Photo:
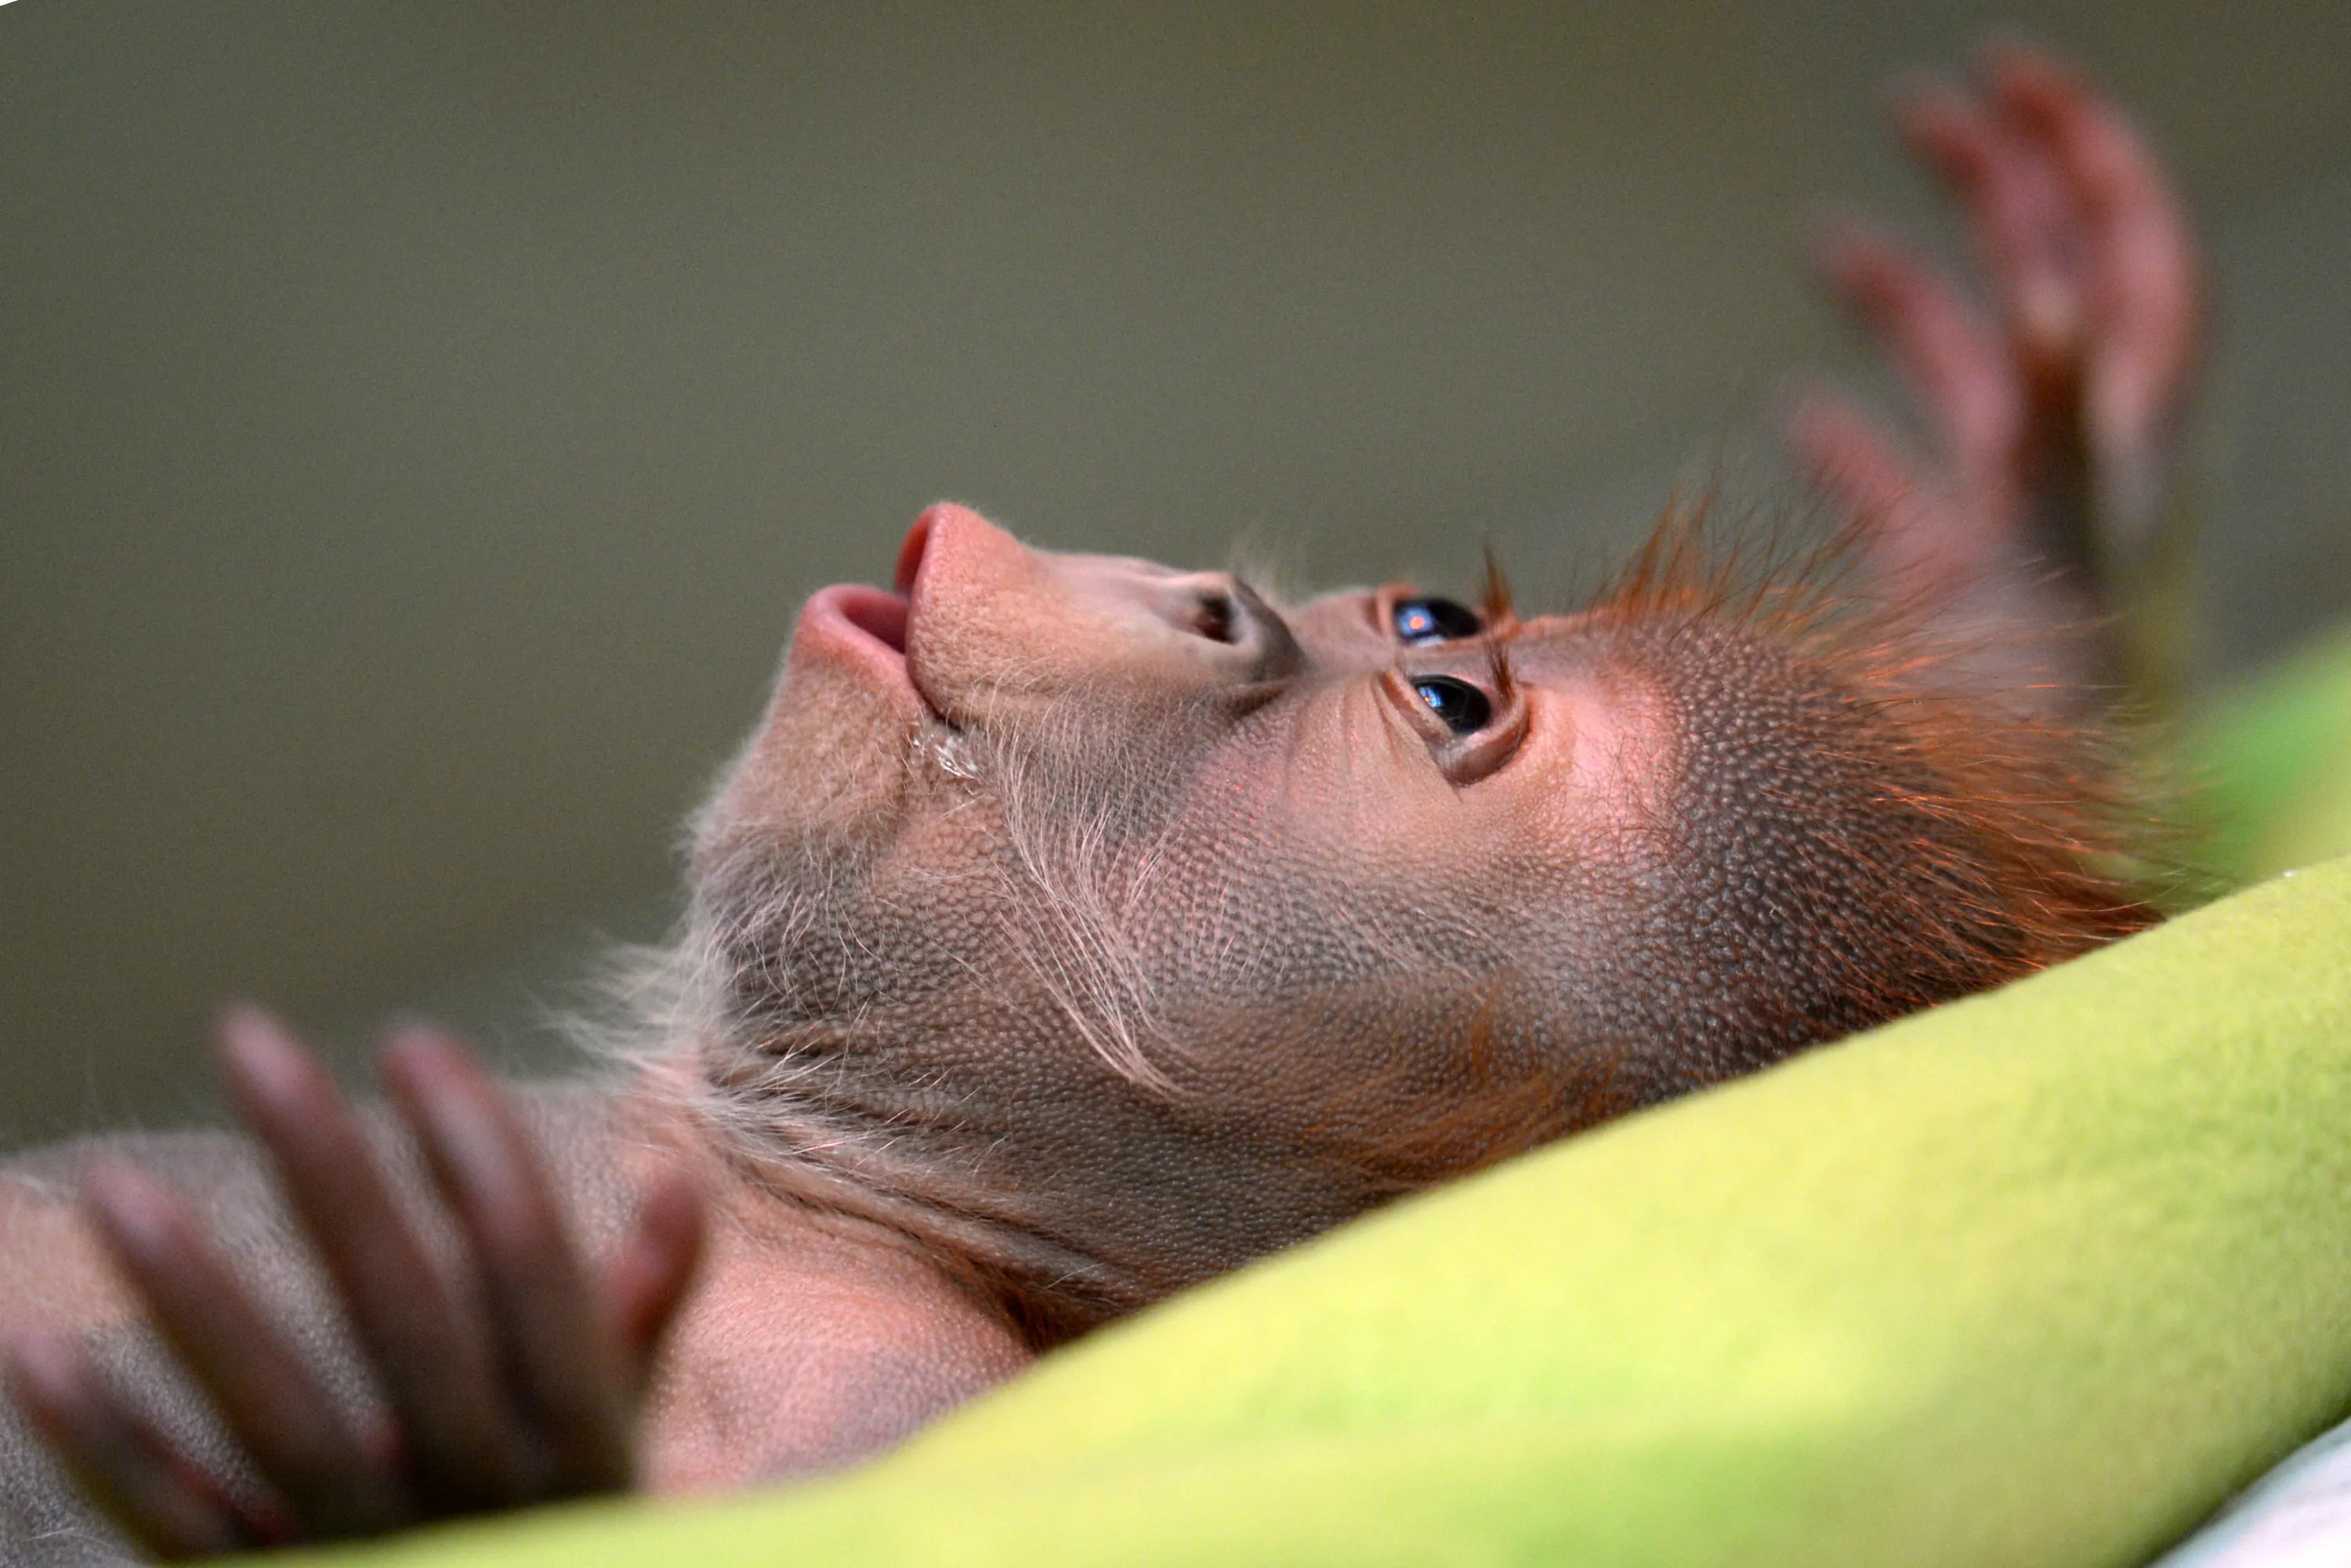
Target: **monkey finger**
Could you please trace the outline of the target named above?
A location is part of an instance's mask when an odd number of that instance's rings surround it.
[[[2095,315],[2086,412],[2094,440],[2106,450],[2159,443],[2189,382],[2200,339],[2201,268],[2184,209],[2154,154],[2127,119],[2082,80],[2042,56],[2011,47],[1994,55],[1990,72],[1992,89],[2013,117],[2048,142],[2059,172],[2086,216],[2087,277]]]
[[[605,1270],[605,1300],[630,1375],[632,1396],[641,1394],[661,1342],[686,1298],[706,1237],[705,1206],[701,1188],[687,1171],[676,1168],[659,1176],[645,1194],[631,1235]]]
[[[630,1382],[608,1319],[565,1229],[564,1217],[536,1149],[506,1096],[460,1046],[431,1030],[411,1030],[385,1051],[384,1079],[395,1103],[414,1132],[437,1185],[471,1244],[493,1326],[527,1426],[540,1441],[552,1471],[544,1484],[558,1495],[623,1489],[632,1479]]]
[[[197,1219],[176,1197],[131,1167],[121,1166],[95,1169],[84,1182],[84,1205],[110,1256],[144,1301],[156,1326],[271,1484],[285,1498],[308,1533],[325,1539],[381,1532],[399,1523],[405,1511],[392,1478],[370,1462],[326,1391],[211,1248]]]
[[[508,1413],[488,1333],[475,1315],[461,1309],[381,1173],[364,1132],[325,1071],[294,1037],[258,1009],[225,1014],[219,1028],[222,1068],[243,1119],[271,1154],[290,1201],[325,1266],[399,1426],[404,1464],[419,1507],[434,1515],[509,1503],[528,1491],[528,1466]]]
[[[1895,116],[1907,141],[1958,203],[1970,226],[2001,310],[2021,345],[2039,360],[2069,359],[2079,352],[2086,308],[2083,298],[2081,217],[2045,150],[2016,133],[1970,97],[1938,84],[1908,88],[1896,100]]]
[[[1870,571],[1899,596],[1932,603],[1980,572],[2008,541],[2007,531],[1987,527],[1919,478],[1916,465],[1893,437],[1846,397],[1816,390],[1799,396],[1786,422],[1789,443],[1816,484],[1854,519]]]
[[[1821,265],[1831,287],[1869,329],[1919,398],[1938,436],[1970,484],[2010,481],[2019,459],[2024,409],[2016,364],[1977,312],[1937,271],[1902,246],[1855,224],[1833,231],[1821,248]]]
[[[173,1445],[144,1418],[120,1404],[72,1343],[53,1333],[37,1331],[17,1334],[5,1347],[7,1384],[22,1409],[89,1500],[152,1554],[169,1561],[289,1543],[298,1537],[291,1521],[243,1505],[183,1458]]]

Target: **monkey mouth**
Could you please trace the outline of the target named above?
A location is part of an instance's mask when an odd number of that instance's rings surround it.
[[[838,616],[851,628],[895,653],[899,670],[904,672],[916,583],[930,537],[932,519],[927,512],[914,523],[904,538],[895,564],[893,589],[885,591],[850,584],[824,591],[817,598],[830,600],[824,610]],[[815,600],[810,602],[811,612],[818,608]]]
[[[821,589],[804,604],[796,642],[806,640],[827,662],[852,666],[864,678],[883,685],[893,698],[910,701],[922,716],[945,722],[914,679],[906,658],[918,577],[930,534],[930,518],[927,513],[911,528],[899,553],[893,591],[862,584],[840,584]]]
[[[796,641],[812,638],[829,653],[892,686],[913,690],[905,659],[911,605],[896,593],[862,584],[838,584],[820,590],[805,603]]]
[[[851,629],[884,646],[903,666],[905,656],[910,613],[910,603],[900,595],[859,585],[847,585],[826,591],[832,599],[831,607]]]

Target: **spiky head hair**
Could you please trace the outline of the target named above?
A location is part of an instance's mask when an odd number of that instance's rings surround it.
[[[1527,1051],[1510,1041],[1520,1010],[1505,980],[1454,1030],[1454,1059],[1425,1107],[1372,1128],[1353,1110],[1393,1096],[1395,1084],[1366,1085],[1357,1106],[1335,1105],[1316,1131],[1374,1187],[1396,1192],[1446,1179],[1615,1114],[1763,1067],[1795,1052],[2028,975],[2152,925],[2160,915],[2145,895],[2163,832],[2127,790],[2118,743],[2101,727],[2058,716],[2081,707],[1991,688],[1969,673],[1973,650],[1905,603],[1870,595],[1852,532],[1804,549],[1750,533],[1719,547],[1698,507],[1669,511],[1635,559],[1573,623],[1664,695],[1676,751],[1661,797],[1642,825],[1657,870],[1613,917],[1598,1048],[1573,1052]],[[1520,626],[1490,562],[1486,592],[1498,681],[1510,681],[1510,643]]]

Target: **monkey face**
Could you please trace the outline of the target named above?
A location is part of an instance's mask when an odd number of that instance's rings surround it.
[[[1228,575],[1031,550],[963,507],[937,506],[907,536],[893,589],[829,587],[803,609],[772,706],[697,831],[695,926],[714,1008],[703,1024],[704,1077],[814,1161],[856,1164],[957,1214],[1017,1193],[1021,1228],[1115,1233],[1138,1191],[1171,1186],[1186,1201],[1155,1207],[1123,1299],[1140,1299],[1324,1227],[1375,1199],[2073,952],[2137,920],[2082,856],[2092,838],[2052,747],[1900,683],[1911,653],[1666,574],[1576,615],[1519,621],[1386,589],[1330,595],[1286,611]],[[1222,1204],[1237,1181],[1284,1194],[1288,1206]],[[980,1182],[940,1175],[1029,1163]]]
[[[822,590],[804,608],[772,708],[703,829],[705,879],[745,854],[823,898],[793,904],[802,946],[855,940],[822,986],[801,973],[794,991],[814,1010],[886,1009],[936,967],[989,974],[998,1004],[1075,1026],[1120,1070],[1152,1078],[1208,1034],[1248,1033],[1249,1017],[1335,988],[1492,976],[1504,946],[1558,945],[1562,923],[1523,919],[1621,874],[1674,745],[1663,706],[1639,674],[1609,666],[1603,642],[1567,621],[1487,628],[1474,612],[1392,590],[1330,595],[1287,613],[1228,573],[1179,571],[1136,559],[1037,552],[960,507],[926,512],[902,549],[895,592],[849,585]],[[1509,961],[1556,969],[1565,956],[1520,952]],[[1511,665],[1498,664],[1489,631],[1510,635]],[[886,932],[910,946],[893,957],[880,942]],[[1044,994],[1014,1000],[1023,974]]]

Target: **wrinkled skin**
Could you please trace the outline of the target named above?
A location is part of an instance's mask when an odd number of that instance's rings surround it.
[[[2088,785],[2078,735],[2047,721],[2095,707],[2118,658],[2098,611],[2102,565],[2144,538],[2193,360],[2199,297],[2192,247],[2160,174],[2120,117],[2044,60],[2006,54],[1974,86],[1912,95],[1902,121],[1975,224],[2003,319],[1983,321],[1935,271],[1882,238],[1847,233],[1828,246],[1828,273],[1914,384],[1939,462],[1923,471],[1848,401],[1820,393],[1796,414],[1795,446],[1858,518],[1862,571],[1900,600],[1908,643],[1775,610],[1740,613],[1670,562],[1583,614],[1519,620],[1500,599],[1426,643],[1399,635],[1413,594],[1396,587],[1277,607],[1228,574],[1034,551],[962,507],[932,507],[904,542],[893,589],[828,588],[802,610],[773,703],[697,827],[692,924],[626,1038],[639,1068],[600,1085],[503,1093],[444,1040],[414,1033],[387,1054],[390,1112],[352,1113],[280,1027],[251,1011],[224,1020],[223,1065],[254,1139],[124,1137],[26,1157],[0,1182],[0,1314],[20,1411],[124,1534],[162,1556],[380,1531],[423,1520],[638,1484],[669,1491],[833,1469],[875,1453],[1071,1336],[1423,1186],[1878,1020],[2061,959],[2147,918],[2085,861],[2095,814],[2046,798]],[[103,1561],[118,1549],[16,1419],[0,1435],[0,1531],[11,1561]]]

